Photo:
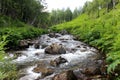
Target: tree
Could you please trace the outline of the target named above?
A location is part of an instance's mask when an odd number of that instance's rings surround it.
[[[72,10],[71,12],[70,8],[67,8],[65,12],[65,20],[68,21],[72,20]]]
[[[72,17],[73,19],[80,15],[80,14],[82,10],[81,8],[77,9],[79,8],[75,8],[73,12]]]
[[[42,24],[40,21],[44,20],[45,17],[47,21],[48,14],[45,12],[44,11],[46,5],[43,4],[44,1],[42,0],[0,0],[0,13],[1,15],[5,15],[10,17],[14,19],[18,19],[24,22],[35,26],[41,23]],[[43,13],[45,13],[44,15],[43,17]],[[39,17],[40,16],[42,17]]]

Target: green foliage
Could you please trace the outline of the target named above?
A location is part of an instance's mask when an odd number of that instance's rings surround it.
[[[15,64],[13,64],[12,65],[11,60],[12,59],[8,60],[9,59],[2,61],[0,65],[0,80],[4,79],[9,80],[16,80],[18,77],[18,73],[16,69],[17,69]]]
[[[0,72],[0,79],[3,80],[6,76],[7,78],[7,74],[3,72]]]
[[[73,12],[69,9],[71,8],[66,8],[68,9],[64,9],[60,10],[59,9],[55,10],[51,10],[53,11],[50,13],[50,23],[49,21],[50,25],[52,25],[58,24],[70,21],[80,15],[81,11],[81,8],[79,9],[76,8]]]
[[[13,64],[11,63],[11,59],[5,59],[5,55],[6,57],[7,55],[6,56],[4,50],[5,50],[4,46],[6,45],[8,41],[6,41],[6,40],[8,36],[9,35],[2,35],[4,36],[0,36],[0,80],[15,80],[17,77],[17,73],[15,64]]]
[[[0,61],[3,61],[5,59],[3,57],[5,56],[4,52],[5,54],[4,49],[5,44],[6,46],[7,41],[6,40],[7,36],[5,34],[4,36],[0,36]]]
[[[97,12],[97,10],[94,11],[95,14],[92,13],[94,12],[90,12],[88,15],[87,10],[80,15],[80,16],[73,20],[72,21],[57,25],[52,26],[51,29],[57,31],[59,31],[65,29],[71,33],[71,34],[75,35],[78,39],[83,41],[93,46],[98,47],[98,49],[102,51],[107,57],[106,61],[108,62],[108,66],[109,65],[107,70],[109,74],[111,74],[117,71],[119,75],[120,75],[120,70],[118,69],[120,65],[120,33],[120,15],[120,4],[115,5],[116,9],[112,9],[111,11],[106,13],[107,14],[103,14],[106,8],[105,4],[110,2],[106,0],[106,2],[103,1],[101,5],[102,7],[99,11],[99,17],[94,17]],[[87,1],[86,6],[85,4],[84,8],[88,6],[89,5],[93,6],[94,1],[97,1],[93,0],[93,2],[88,3]],[[115,79],[118,80],[119,78],[120,76],[117,76],[119,77]],[[96,0],[99,1],[102,1],[100,0]]]
[[[10,17],[14,19],[18,19],[23,22],[33,25],[37,27],[41,27],[40,26],[39,24],[43,25],[42,26],[46,24],[47,24],[48,17],[48,13],[43,10],[46,8],[46,4],[45,4],[44,0],[0,0],[0,15],[3,15],[1,16],[5,15]],[[8,26],[4,24],[7,24],[7,22],[3,20],[0,20],[0,25],[2,22],[4,26]]]
[[[7,43],[7,47],[13,48],[17,47],[20,40],[25,39],[29,39],[40,36],[42,34],[45,32],[44,30],[39,28],[35,28],[31,26],[26,25],[25,27],[14,27],[2,28],[0,29],[0,33],[1,35],[8,34],[10,35],[7,37],[7,40],[10,42]]]
[[[0,36],[8,34],[7,40],[8,42],[6,46],[6,47],[11,48],[17,48],[19,41],[23,39],[28,39],[40,36],[41,34],[45,32],[46,31],[40,28],[37,28],[30,25],[28,25],[22,22],[17,19],[13,20],[12,18],[5,16],[0,16],[0,22],[4,20],[5,22],[4,24],[3,21],[1,25],[0,23]]]
[[[0,27],[8,27],[12,26],[23,27],[25,26],[25,23],[22,22],[17,19],[14,19],[14,20],[10,17],[2,15],[0,15]],[[7,31],[6,30],[6,32],[7,32]]]

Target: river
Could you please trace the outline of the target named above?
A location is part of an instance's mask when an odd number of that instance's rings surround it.
[[[75,76],[80,76],[81,79],[78,80],[89,80],[87,79],[86,79],[86,73],[88,78],[89,78],[88,75],[91,76],[91,74],[94,75],[100,75],[103,73],[99,72],[100,70],[102,65],[101,65],[103,61],[101,58],[101,56],[98,50],[93,47],[91,47],[84,43],[76,40],[75,39],[72,35],[67,35],[69,34],[62,35],[56,32],[54,36],[50,36],[50,34],[45,34],[40,36],[40,37],[36,40],[39,41],[39,48],[36,49],[34,44],[29,46],[30,47],[23,50],[9,52],[9,54],[11,57],[15,56],[16,53],[18,53],[17,57],[12,61],[12,62],[17,64],[19,71],[20,76],[19,80],[52,80],[53,76],[57,75],[55,74],[60,74],[61,72],[69,70],[73,70],[73,72],[77,75]],[[45,51],[46,47],[53,44],[53,43],[60,44],[62,44],[64,47],[66,51],[66,54],[55,54],[57,55],[51,54],[46,54]],[[46,75],[43,77],[42,72],[38,72],[34,71],[34,67],[35,68],[39,65],[44,70],[45,68],[49,68],[53,70],[54,71],[50,74]],[[59,58],[60,57],[61,57],[67,61],[63,63],[62,63],[57,66],[53,66],[50,64],[52,60]],[[94,79],[88,79],[90,80],[102,80],[98,77]],[[86,69],[87,69],[91,71],[90,74],[87,74]],[[98,70],[99,68],[99,71],[94,72],[96,71],[94,69]],[[82,77],[79,75],[85,75],[84,77],[82,76]],[[93,68],[93,72],[92,70]]]

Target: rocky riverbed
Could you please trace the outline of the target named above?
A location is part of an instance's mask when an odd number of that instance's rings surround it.
[[[72,35],[64,34],[64,35],[57,33],[52,33],[48,34],[45,34],[33,41],[28,40],[30,41],[23,40],[21,41],[20,46],[26,48],[23,50],[8,52],[11,57],[17,56],[16,57],[12,62],[17,64],[19,71],[19,76],[20,74],[19,80],[106,80],[106,69],[104,60],[103,60],[101,55],[98,50],[85,44],[85,43],[75,40],[75,39]]]

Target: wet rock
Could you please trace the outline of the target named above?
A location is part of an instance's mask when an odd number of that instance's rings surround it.
[[[28,48],[29,47],[28,42],[27,40],[22,40],[19,42],[19,46],[24,48]]]
[[[84,74],[83,75],[79,69],[79,71],[75,71],[74,69],[74,73],[78,80],[87,80],[87,78]]]
[[[65,30],[61,30],[63,31],[59,32],[63,35],[67,34],[69,33]]]
[[[85,48],[80,48],[80,51],[83,52],[87,51],[87,49]]]
[[[61,37],[61,34],[57,33],[49,33],[48,36],[52,38],[55,37],[56,38],[57,37]]]
[[[18,56],[21,56],[22,54],[22,52],[20,51],[16,51],[14,54]]]
[[[36,44],[34,45],[35,49],[39,49],[40,47],[40,45],[38,44]]]
[[[51,68],[49,68],[41,66],[38,66],[32,70],[37,73],[42,73],[41,77],[43,78],[44,77],[50,75],[54,73],[54,70]]]
[[[66,71],[54,76],[52,80],[78,80],[76,76],[75,75],[72,70],[68,70],[70,71]]]
[[[49,33],[48,36],[52,38],[55,37],[55,33]]]
[[[100,67],[97,67],[92,66],[88,67],[84,69],[83,69],[82,73],[86,75],[95,75],[99,74],[97,75],[101,74]]]
[[[20,48],[27,48],[31,45],[35,45],[35,48],[39,48],[39,41],[37,40],[25,39],[27,40],[20,40],[19,45]]]
[[[49,46],[45,49],[45,53],[50,54],[65,54],[66,52],[65,48],[62,46],[62,44],[53,43],[53,44]]]
[[[55,59],[56,60],[51,60],[50,63],[51,65],[56,67],[57,66],[58,66],[63,63],[66,63],[67,61],[67,60],[63,58],[61,56]]]
[[[42,44],[41,48],[43,49],[47,47],[49,45],[45,44]]]
[[[34,56],[38,56],[42,53],[38,52],[34,54],[36,55]]]
[[[55,37],[61,37],[62,35],[58,33],[57,34],[56,32]]]
[[[82,73],[82,69],[78,70],[77,71],[75,70],[74,69],[74,73],[78,79],[79,80],[105,80],[107,79],[103,79],[103,78],[100,74],[96,74],[92,75],[94,74],[90,75],[89,73],[86,74]],[[88,76],[88,74],[89,74],[89,75]]]

